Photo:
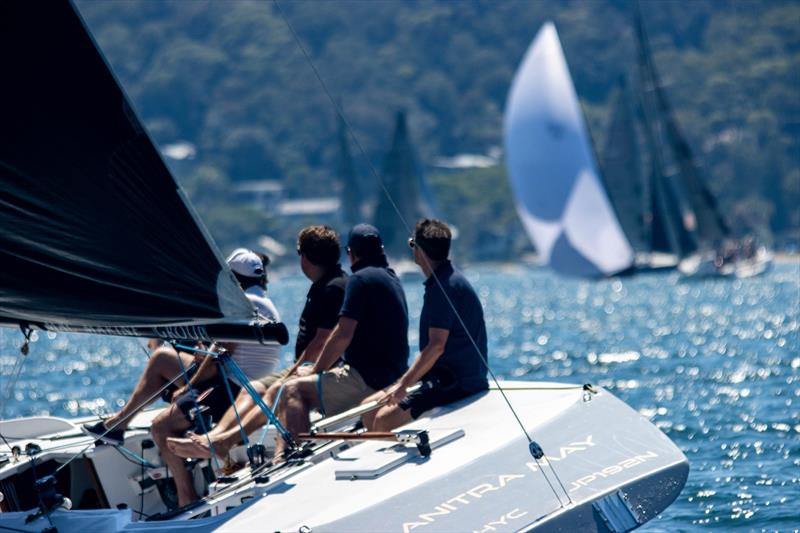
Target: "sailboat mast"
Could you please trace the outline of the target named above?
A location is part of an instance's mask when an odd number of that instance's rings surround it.
[[[664,135],[666,141],[658,144],[669,146],[678,169],[677,175],[687,195],[687,201],[691,212],[684,214],[681,221],[683,228],[692,233],[695,247],[711,244],[728,236],[730,232],[717,206],[716,201],[701,177],[689,145],[678,124],[662,86],[649,46],[639,5],[635,3],[634,15],[639,53],[639,64],[644,87],[650,100],[651,115],[662,124],[664,128],[656,128],[657,134]]]
[[[659,79],[656,73],[642,21],[641,12],[637,1],[634,5],[634,24],[637,37],[638,69],[640,80],[640,108],[643,119],[645,138],[650,150],[650,210],[651,214],[649,228],[651,246],[655,245],[660,230],[665,233],[671,249],[680,257],[684,257],[694,252],[698,247],[697,238],[682,212],[682,204],[674,180],[665,171],[667,165],[661,147],[665,145],[657,104],[654,100],[654,94],[659,91]]]

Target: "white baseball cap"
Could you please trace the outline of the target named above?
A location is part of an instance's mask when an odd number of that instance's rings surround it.
[[[264,273],[264,267],[261,259],[257,254],[250,250],[244,248],[240,248],[233,251],[226,261],[231,270],[235,273],[245,277],[256,278],[261,277]]]

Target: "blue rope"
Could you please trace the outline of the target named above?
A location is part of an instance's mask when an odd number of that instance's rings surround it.
[[[214,451],[213,444],[208,434],[210,428],[206,426],[205,420],[201,413],[194,388],[190,384],[190,379],[178,351],[178,348],[182,348],[188,350],[209,353],[195,348],[188,347],[175,343],[172,345],[176,348],[176,353],[179,365],[184,375],[188,388],[188,392],[193,403],[195,411],[199,417],[199,422],[203,431],[206,436],[211,454],[211,459],[214,463],[217,470],[221,470],[221,467]]]
[[[273,409],[277,410],[281,396],[285,386],[285,381],[280,387],[273,403]],[[270,424],[268,423],[263,427],[262,434],[259,440],[259,444],[263,444],[267,436],[268,430]]]
[[[277,418],[273,411],[265,403],[258,393],[249,382],[248,378],[227,352],[218,355],[218,357],[228,370],[242,385],[243,388],[248,392],[255,403],[260,408],[267,418],[269,423],[273,425],[290,448],[296,448],[296,444],[291,435]]]
[[[242,441],[245,446],[249,446],[249,440],[245,430],[244,431],[244,426],[237,408],[235,399],[234,397],[228,381],[226,369],[224,363],[219,366],[224,381],[225,387],[233,408],[240,430],[242,437]]]

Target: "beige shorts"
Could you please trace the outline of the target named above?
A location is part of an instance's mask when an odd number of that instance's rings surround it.
[[[269,389],[271,385],[287,376],[290,369],[291,368],[287,368],[280,371],[269,374],[258,379],[257,381],[264,385],[266,389]]]
[[[332,416],[359,405],[362,400],[377,391],[366,384],[356,369],[348,365],[344,365],[319,374],[318,382],[318,394],[320,405],[320,410],[323,416]]]

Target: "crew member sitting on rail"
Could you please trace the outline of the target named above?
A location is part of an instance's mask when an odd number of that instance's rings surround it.
[[[417,223],[414,235],[409,241],[415,261],[426,277],[424,298],[420,317],[419,338],[421,352],[408,371],[393,385],[365,399],[364,403],[375,400],[385,405],[362,416],[363,424],[371,431],[387,431],[407,423],[434,407],[452,403],[487,389],[487,337],[482,306],[476,293],[465,277],[448,260],[451,241],[451,230],[443,221],[424,218]],[[424,384],[419,390],[407,395],[406,389],[421,380]]]
[[[294,366],[279,373],[270,374],[250,384],[263,396],[274,383],[290,378],[303,363],[312,364],[316,361],[337,321],[344,297],[347,278],[339,263],[341,252],[338,234],[328,226],[310,226],[302,230],[298,236],[297,251],[302,272],[312,281],[300,319],[295,351],[296,362]],[[211,448],[217,455],[224,457],[232,447],[241,442],[242,434],[234,409],[230,408],[213,430],[205,435],[190,433],[184,438],[168,438],[168,445],[175,454],[184,457],[211,457]],[[265,416],[246,391],[242,391],[235,403],[245,432],[249,434],[265,424]],[[280,385],[271,388],[264,398],[266,404],[272,407]]]
[[[285,383],[284,398],[277,406],[277,416],[293,436],[309,430],[309,411],[316,408],[325,416],[334,415],[357,405],[366,397],[396,381],[408,368],[408,314],[405,296],[399,280],[388,264],[378,230],[369,224],[357,224],[349,233],[347,251],[353,273],[346,285],[344,301],[337,324],[313,366],[300,367],[297,372],[299,377]],[[276,443],[275,458],[282,458],[285,443],[279,438]],[[341,366],[328,370],[341,356],[343,362]]]
[[[152,436],[160,448],[162,459],[169,467],[174,476],[180,507],[198,499],[189,474],[184,467],[182,458],[174,455],[165,445],[167,437],[180,435],[191,426],[190,411],[198,404],[205,406],[212,420],[219,420],[231,404],[227,389],[218,370],[215,360],[200,353],[193,355],[182,351],[178,352],[170,346],[157,346],[154,350],[130,398],[119,412],[107,419],[92,425],[87,424],[81,427],[83,432],[97,439],[96,444],[123,445],[125,431],[134,415],[159,397],[159,391],[169,392],[168,384],[177,378],[176,383],[185,383],[185,377],[189,376],[189,383],[179,387],[168,396],[173,403],[154,419],[151,426]],[[266,294],[268,257],[242,248],[234,251],[226,261],[254,309],[264,318],[274,321],[280,320],[277,310]],[[224,346],[248,378],[254,380],[274,371],[280,356],[280,345],[273,342],[262,344],[228,344]],[[229,375],[231,392],[237,394],[241,386]],[[195,361],[197,365],[194,370],[188,370]],[[156,345],[152,340],[150,346]]]

